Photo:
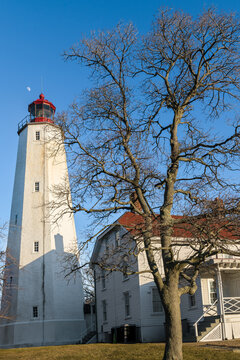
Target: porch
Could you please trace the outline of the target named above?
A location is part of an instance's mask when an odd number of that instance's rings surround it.
[[[203,313],[194,324],[195,336],[197,341],[212,341],[229,339],[240,338],[240,258],[227,258],[223,255],[220,257],[211,259],[207,262],[202,270],[202,274],[208,275],[207,288],[206,290],[206,281],[202,291],[208,294],[209,303],[207,305],[206,296],[203,300]]]

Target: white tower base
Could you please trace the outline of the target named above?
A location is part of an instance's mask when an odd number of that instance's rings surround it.
[[[64,257],[73,255],[77,245],[73,214],[65,214],[57,219],[50,216],[49,204],[55,199],[51,189],[55,186],[60,186],[64,181],[68,183],[68,175],[65,151],[62,145],[54,155],[52,151],[59,145],[53,137],[60,137],[61,133],[59,128],[53,124],[41,122],[33,122],[25,125],[21,130],[19,136],[19,143],[12,203],[8,242],[8,265],[6,271],[6,279],[2,299],[2,313],[9,318],[0,321],[0,347],[10,347],[52,345],[76,343],[80,342],[85,328],[85,324],[83,312],[83,293],[81,275],[76,273],[75,279],[65,279],[63,271]],[[56,215],[61,215],[64,205],[60,205]]]

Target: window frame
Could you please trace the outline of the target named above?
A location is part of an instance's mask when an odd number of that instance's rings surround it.
[[[208,290],[209,298],[209,302],[211,305],[218,299],[217,288],[217,284],[215,279],[208,279]],[[215,283],[215,287],[214,291],[212,291],[211,284],[212,284]],[[213,294],[215,294],[214,299],[211,298],[212,293]]]
[[[130,293],[131,292],[127,291],[123,293],[124,297],[124,304],[125,314],[125,318],[131,317],[130,316]]]
[[[197,306],[196,297],[196,293],[192,294],[194,295],[188,294],[188,301],[189,307],[190,309],[198,307]]]
[[[39,317],[39,309],[37,305],[36,305],[32,307],[32,315],[33,319],[38,319]]]
[[[101,272],[101,282],[102,290],[105,290],[106,288],[106,273],[104,269],[102,269]]]
[[[129,274],[127,272],[128,269],[126,264],[123,268],[123,272],[122,273],[123,277],[123,281],[129,280]]]
[[[34,253],[38,253],[39,251],[39,241],[34,241],[33,244],[33,251]]]
[[[109,255],[109,240],[107,237],[105,240],[105,255]]]
[[[35,139],[36,141],[40,141],[41,137],[40,135],[40,131],[38,129],[35,133]]]
[[[129,280],[129,276],[127,272],[124,271],[123,274],[123,281]]]
[[[117,249],[120,245],[120,232],[118,229],[115,233],[115,246]]]
[[[40,183],[41,182],[38,181],[34,182],[34,192],[40,192]]]
[[[106,322],[107,320],[107,304],[106,300],[102,300],[102,308],[103,322]]]
[[[163,314],[163,307],[161,299],[159,294],[158,291],[157,287],[152,287],[151,289],[152,305],[152,313],[155,314]],[[159,309],[161,310],[157,311],[156,312],[157,305],[155,304],[160,304]],[[158,295],[159,299],[155,300],[156,295],[154,295],[154,293]]]
[[[123,258],[122,269],[122,274],[123,276],[122,280],[125,281],[129,279],[129,274],[127,273],[128,269],[129,257],[126,255],[125,254]]]

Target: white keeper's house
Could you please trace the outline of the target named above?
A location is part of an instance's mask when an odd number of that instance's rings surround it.
[[[18,126],[19,141],[9,228],[5,277],[2,298],[0,322],[0,347],[52,345],[74,343],[79,342],[85,334],[85,324],[83,310],[83,292],[81,276],[77,274],[75,279],[69,281],[64,277],[63,266],[65,257],[74,254],[77,244],[74,220],[73,215],[66,214],[62,216],[62,204],[55,210],[55,217],[51,216],[49,206],[55,199],[53,188],[63,183],[69,186],[67,165],[64,145],[58,141],[61,137],[61,130],[54,122],[55,106],[41,94],[39,98],[31,103],[28,108],[29,114]]]
[[[134,238],[134,229],[141,224],[141,216],[131,212],[126,212],[111,226],[109,227],[97,238],[91,259],[91,265],[94,270],[96,289],[96,306],[98,342],[152,342],[165,341],[165,317],[159,295],[151,274],[147,272],[148,266],[144,251],[138,251],[138,247]],[[205,341],[240,338],[240,258],[223,254],[208,259],[201,269],[197,281],[198,288],[194,296],[188,294],[181,296],[181,306],[183,337],[184,341]],[[117,266],[103,270],[99,264],[111,254],[118,262]],[[189,236],[188,232],[183,229],[175,229],[173,237],[181,242]],[[156,236],[153,240],[158,244],[160,238]],[[162,274],[163,268],[159,257],[159,264]],[[115,271],[121,262],[121,271]],[[135,270],[136,274],[128,275]]]

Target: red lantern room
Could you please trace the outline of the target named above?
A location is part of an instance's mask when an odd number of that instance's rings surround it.
[[[30,122],[46,122],[53,123],[54,121],[54,115],[56,108],[52,103],[45,99],[43,94],[41,93],[38,99],[34,101],[28,106],[28,110],[30,113]]]

